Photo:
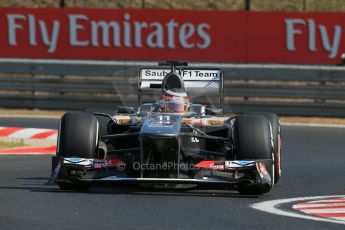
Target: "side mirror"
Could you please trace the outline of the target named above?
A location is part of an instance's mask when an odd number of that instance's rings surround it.
[[[157,109],[156,108],[157,105],[152,103],[145,103],[141,105],[140,105],[138,109],[138,114],[142,115],[140,116],[145,116],[149,113]]]
[[[204,106],[201,104],[192,104],[190,108],[190,112],[192,113],[196,113],[200,115],[205,115],[205,106]]]
[[[206,108],[206,115],[223,115],[223,109],[221,108]]]
[[[134,114],[135,112],[133,107],[123,106],[118,106],[117,109],[117,113],[130,114]]]

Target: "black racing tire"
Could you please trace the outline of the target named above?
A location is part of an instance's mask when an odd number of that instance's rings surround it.
[[[255,113],[250,113],[247,115],[258,115],[266,117],[269,121],[271,125],[272,129],[274,152],[275,174],[275,178],[274,183],[278,183],[278,182],[281,177],[281,134],[280,123],[278,115],[273,113],[263,112],[259,112]]]
[[[267,118],[263,116],[249,115],[251,116],[241,116],[236,119],[234,125],[234,131],[233,135],[234,141],[234,153],[237,160],[248,160],[269,159],[273,159],[273,153],[272,138],[270,124]],[[240,184],[236,187],[241,194],[250,195],[257,195],[269,192],[274,185],[250,184]],[[274,164],[271,168],[266,166],[267,170],[273,180],[274,180]]]
[[[90,158],[94,158],[96,150],[98,143],[98,121],[95,116],[91,114],[80,112],[67,112],[61,117],[58,133],[57,156],[62,157],[73,157]]]
[[[97,146],[98,146],[99,124],[97,118],[92,114],[81,112],[67,112],[61,117],[59,127],[58,133],[57,156],[66,158],[67,157],[95,158]],[[82,176],[79,172],[72,171],[62,168],[59,173],[57,183],[60,189],[66,190],[87,191],[91,186],[91,184],[87,182],[81,182]]]
[[[272,152],[271,133],[270,129],[269,122],[265,117],[261,116],[240,116],[235,120],[234,127],[234,132],[233,136],[234,140],[234,151],[236,158],[240,160],[261,159],[272,159]]]

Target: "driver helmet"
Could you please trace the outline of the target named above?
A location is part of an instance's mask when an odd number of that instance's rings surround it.
[[[182,79],[177,73],[171,72],[166,75],[163,80],[162,84],[161,99],[159,102],[160,110],[161,112],[172,113],[184,113],[189,112],[190,102],[186,93],[183,80]]]
[[[161,96],[161,101],[160,99],[159,104],[161,112],[172,113],[184,113],[189,112],[190,108],[190,102],[188,98],[187,97],[170,95],[166,93],[163,93]]]

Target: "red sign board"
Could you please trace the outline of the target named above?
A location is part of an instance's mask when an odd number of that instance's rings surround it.
[[[299,13],[263,12],[200,11],[178,10],[92,9],[38,9],[0,8],[0,57],[7,58],[39,58],[62,59],[117,60],[133,60],[137,61],[164,60],[181,60],[205,62],[258,63],[334,64],[339,64],[341,55],[345,50],[345,13]]]

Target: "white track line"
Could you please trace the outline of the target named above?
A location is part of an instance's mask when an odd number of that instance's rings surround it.
[[[303,197],[283,199],[282,199],[267,201],[262,202],[251,205],[251,207],[257,210],[258,210],[272,214],[290,217],[304,219],[317,221],[333,223],[345,225],[345,222],[340,219],[330,219],[311,216],[304,214],[291,210],[292,211],[281,210],[278,206],[289,203],[300,201],[304,201],[318,199],[333,198],[340,197],[344,197],[344,195],[333,195],[331,196],[325,196]]]
[[[332,217],[332,219],[343,221],[345,221],[345,217]]]

